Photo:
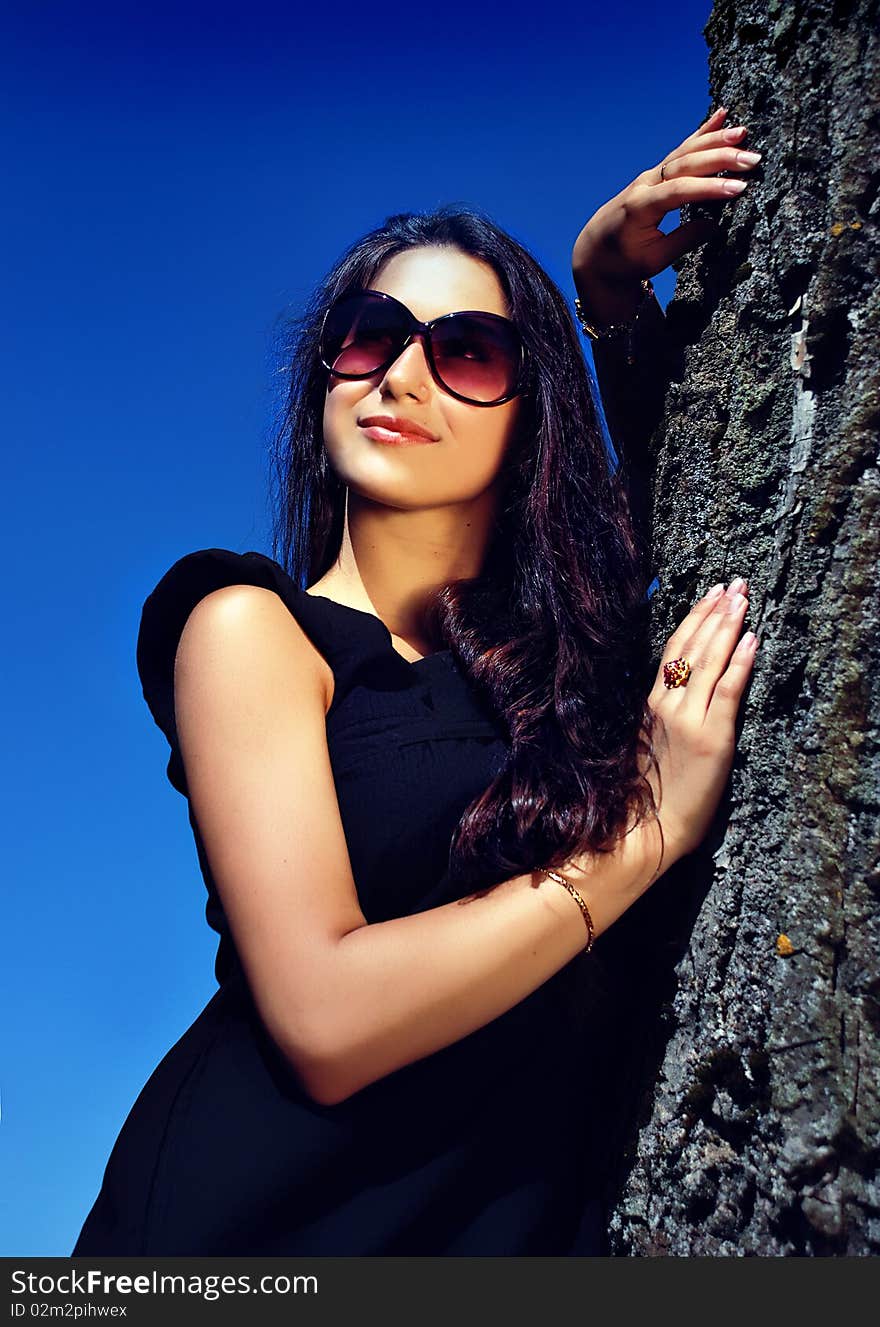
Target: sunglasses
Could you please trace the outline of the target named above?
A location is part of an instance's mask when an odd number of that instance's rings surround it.
[[[466,311],[447,314],[421,323],[405,305],[385,293],[363,289],[338,298],[328,309],[322,325],[319,354],[323,366],[341,379],[364,379],[386,370],[418,334],[423,336],[426,361],[437,384],[457,399],[479,406],[497,406],[521,394],[526,352],[516,327],[508,318],[482,311]]]

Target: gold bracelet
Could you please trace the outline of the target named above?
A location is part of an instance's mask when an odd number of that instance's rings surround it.
[[[583,952],[588,954],[594,943],[594,929],[592,919],[587,906],[581,895],[567,879],[554,870],[547,868],[541,868],[543,874],[562,885],[574,898],[578,904],[584,917],[588,933],[588,942]]]
[[[574,301],[575,311],[583,331],[590,339],[595,340],[617,335],[629,331],[637,319],[643,307],[650,299],[654,291],[653,284],[650,278],[645,278],[640,282],[641,294],[634,315],[629,321],[609,325],[603,328],[587,319],[582,300],[577,296]]]
[[[650,278],[645,278],[640,283],[641,293],[633,318],[627,322],[612,324],[602,328],[587,319],[581,298],[576,297],[574,301],[575,312],[584,334],[592,341],[623,335],[627,337],[627,363],[632,364],[634,360],[633,351],[633,336],[635,325],[643,308],[650,300],[654,294],[653,284]]]

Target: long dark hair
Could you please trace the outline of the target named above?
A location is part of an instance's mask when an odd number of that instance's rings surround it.
[[[560,866],[575,853],[611,851],[625,830],[656,810],[642,757],[653,760],[653,716],[647,704],[649,651],[644,549],[636,536],[620,472],[613,470],[598,416],[593,384],[569,307],[558,287],[526,249],[476,209],[448,205],[428,214],[395,214],[351,246],[312,295],[303,314],[283,323],[280,344],[286,387],[272,450],[276,498],[272,554],[303,589],[321,577],[337,558],[343,534],[345,486],[329,465],[322,428],[327,372],[318,359],[319,332],[326,308],[341,294],[368,286],[392,255],[417,246],[450,246],[492,265],[527,349],[528,375],[513,446],[505,458],[504,491],[492,540],[479,577],[453,581],[436,594],[426,614],[427,635],[442,640],[505,725],[511,746],[503,770],[462,815],[450,851],[450,874],[465,884],[491,883],[547,865]]]

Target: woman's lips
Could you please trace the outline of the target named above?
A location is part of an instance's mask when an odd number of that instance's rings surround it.
[[[421,444],[432,445],[435,440],[426,436],[410,433],[394,431],[387,428],[375,425],[365,427],[359,426],[367,437],[376,442],[388,445],[403,446]]]

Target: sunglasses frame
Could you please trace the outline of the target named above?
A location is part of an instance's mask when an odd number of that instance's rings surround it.
[[[420,322],[402,302],[383,292],[367,289],[360,289],[337,297],[326,311],[322,323],[319,341],[319,357],[322,364],[331,374],[344,380],[365,380],[386,371],[412,342],[416,335],[421,335],[427,363],[434,380],[444,391],[465,403],[481,407],[492,407],[503,404],[523,394],[526,350],[519,332],[511,319],[482,310],[455,311],[425,322]],[[448,319],[462,316],[473,316],[505,323],[513,331],[519,351],[513,392],[491,401],[479,401],[455,391],[440,376],[433,353],[432,330],[438,324]],[[372,296],[386,301],[400,309],[407,315],[409,329],[403,341],[384,362],[368,373],[352,374],[337,372],[324,356],[324,341],[326,325],[331,313],[340,303],[364,296]]]

